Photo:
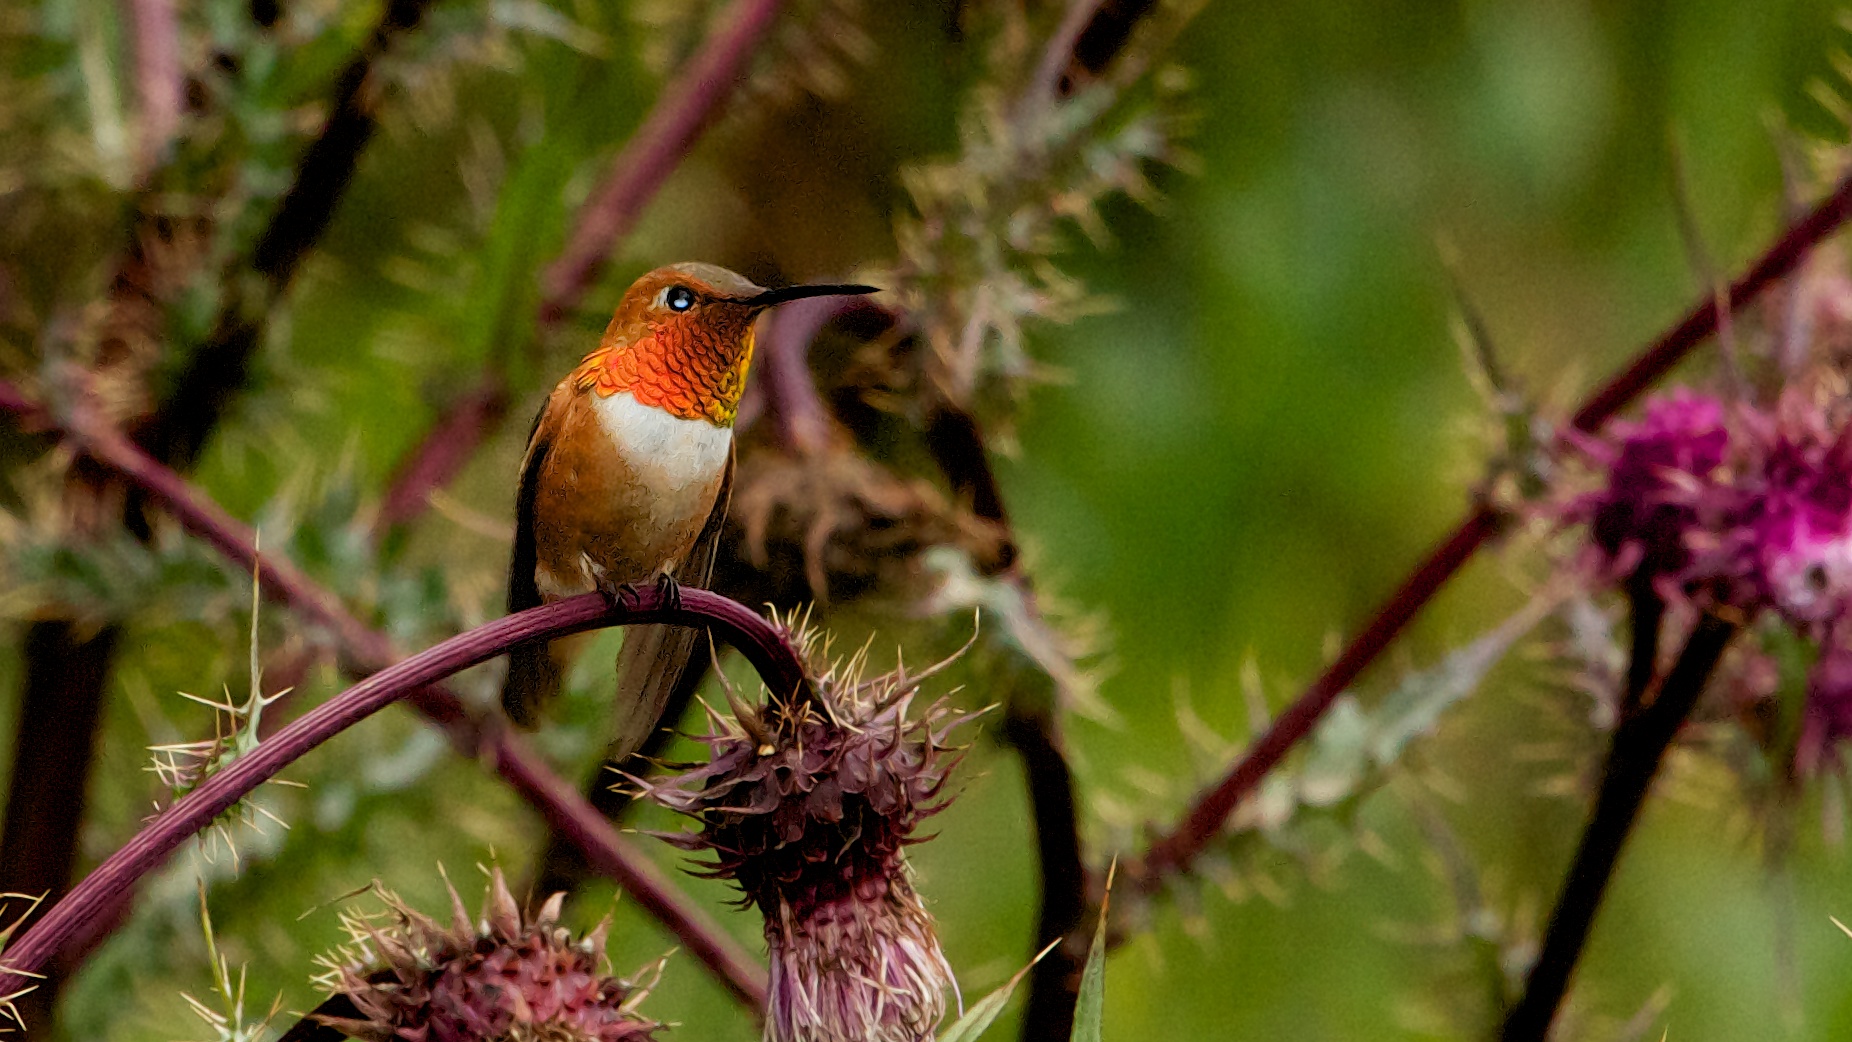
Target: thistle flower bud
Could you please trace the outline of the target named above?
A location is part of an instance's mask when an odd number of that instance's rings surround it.
[[[453,887],[450,891],[453,922],[447,929],[387,892],[385,925],[355,913],[342,917],[352,945],[321,961],[330,969],[317,980],[332,991],[346,996],[365,1019],[322,1017],[322,1021],[364,1042],[633,1042],[651,1039],[659,1026],[633,1013],[648,989],[608,975],[603,957],[607,920],[578,942],[557,923],[564,894],[556,894],[532,916],[523,916],[499,869],[494,869],[481,918],[473,923]]]
[[[1852,601],[1852,448],[1845,429],[1836,430],[1823,409],[1792,398],[1784,403],[1779,423],[1771,419],[1756,424],[1766,429],[1757,441],[1758,458],[1739,481],[1743,502],[1737,522],[1745,570],[1753,577],[1754,593],[1796,623],[1820,623],[1841,616]],[[1750,423],[1762,419],[1750,413]]]
[[[1689,536],[1701,527],[1705,514],[1714,510],[1718,475],[1731,445],[1722,404],[1712,398],[1682,389],[1665,398],[1649,401],[1639,422],[1615,425],[1619,446],[1607,453],[1607,487],[1577,505],[1587,518],[1592,540],[1617,571],[1639,570],[1650,576],[1682,577],[1692,558]]]
[[[1617,427],[1618,444],[1594,449],[1606,469],[1606,488],[1576,501],[1569,513],[1588,522],[1591,539],[1610,573],[1648,577],[1664,596],[1685,596],[1750,612],[1771,607],[1795,625],[1812,630],[1845,615],[1852,606],[1852,444],[1841,405],[1791,389],[1772,412],[1744,402],[1726,408],[1716,400],[1684,389],[1649,402],[1639,423]]]
[[[734,701],[735,719],[713,718],[710,763],[659,783],[637,782],[659,803],[699,820],[701,831],[662,836],[683,849],[713,853],[705,874],[734,881],[763,916],[772,965],[765,1037],[769,1042],[921,1042],[932,1039],[952,976],[902,854],[921,822],[948,802],[940,795],[959,753],[946,745],[947,732],[963,720],[941,702],[913,720],[907,710],[920,680],[901,671],[866,683],[830,672],[814,681],[815,701],[769,701],[757,710]]]

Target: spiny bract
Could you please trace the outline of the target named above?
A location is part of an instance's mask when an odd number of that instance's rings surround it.
[[[361,1018],[321,1017],[322,1021],[364,1042],[636,1042],[653,1038],[660,1025],[636,1016],[634,1010],[648,989],[610,975],[603,956],[608,919],[578,942],[557,922],[564,894],[554,894],[533,916],[523,916],[498,867],[492,871],[481,920],[472,922],[454,888],[449,888],[454,922],[447,928],[416,911],[391,893],[382,893],[386,916],[343,915],[352,946],[322,960],[330,969],[317,980],[333,992],[348,996]]]

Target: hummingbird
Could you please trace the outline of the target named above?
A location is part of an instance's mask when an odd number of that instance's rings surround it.
[[[551,391],[531,430],[520,474],[508,594],[510,613],[594,590],[616,598],[654,582],[673,594],[680,583],[704,588],[710,580],[733,476],[733,425],[753,355],[755,319],[772,306],[805,297],[875,293],[875,287],[837,284],[764,288],[731,271],[710,264],[680,263],[647,272],[626,290],[598,345]],[[653,730],[693,650],[697,630],[653,625],[628,627],[617,662],[617,724],[609,758],[615,762],[633,753]],[[534,643],[512,651],[501,699],[514,722],[529,728],[561,682],[563,648]]]

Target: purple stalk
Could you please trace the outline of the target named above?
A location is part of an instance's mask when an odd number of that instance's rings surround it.
[[[1307,736],[1335,700],[1402,631],[1442,586],[1501,529],[1501,517],[1492,505],[1480,503],[1403,583],[1331,665],[1280,715],[1216,784],[1200,793],[1175,828],[1155,838],[1141,861],[1128,864],[1128,873],[1146,890],[1155,890],[1167,875],[1186,871],[1238,805],[1299,740]],[[1688,313],[1585,402],[1571,420],[1576,429],[1592,433],[1639,396],[1718,329],[1720,294],[1707,294]],[[1808,253],[1852,217],[1852,174],[1841,178],[1830,195],[1786,230],[1728,290],[1726,311],[1733,314],[1795,270]]]
[[[375,526],[375,535],[410,522],[425,510],[434,491],[444,487],[462,469],[488,434],[496,429],[509,411],[513,396],[504,374],[494,362],[478,383],[446,406],[420,442],[403,458],[384,492]]]
[[[768,30],[782,5],[781,0],[736,0],[724,29],[709,37],[611,165],[608,175],[582,208],[573,233],[558,258],[543,273],[539,324],[544,328],[557,324],[577,303],[598,276],[615,244],[630,231],[641,211],[744,78],[746,62]]]
[[[644,857],[513,735],[498,727],[480,728],[457,697],[441,687],[423,687],[408,696],[419,710],[445,729],[462,754],[487,761],[534,804],[543,817],[579,845],[588,859],[624,887],[728,987],[756,1010],[763,1008],[764,973],[705,913],[689,905]],[[159,464],[132,442],[80,410],[63,428],[43,409],[5,381],[0,381],[0,410],[12,412],[29,426],[64,433],[97,461],[123,475],[173,515],[191,533],[214,547],[246,571],[258,564],[252,532],[169,469]],[[257,571],[264,594],[329,629],[340,646],[347,671],[363,674],[391,667],[398,657],[389,640],[345,611],[336,598],[285,560],[265,554]],[[796,655],[766,622],[738,604],[726,600],[716,627],[723,639],[734,639],[775,690],[793,690],[805,682]],[[715,595],[704,593],[692,599],[697,604]]]
[[[75,887],[4,953],[5,976],[0,976],[0,995],[31,985],[27,974],[41,969],[97,915],[109,912],[115,897],[162,864],[178,846],[305,753],[395,701],[416,695],[442,679],[530,641],[550,639],[604,626],[655,623],[709,627],[759,665],[767,659],[767,648],[786,647],[770,624],[740,604],[703,590],[683,590],[679,606],[667,604],[658,589],[639,589],[630,605],[615,605],[600,594],[587,594],[504,617],[468,631],[378,672],[304,715],[171,806]],[[491,748],[499,768],[512,767],[511,780],[529,794],[550,791],[554,808],[576,794],[505,737]],[[555,827],[588,835],[606,823],[588,808],[566,808],[547,815]],[[736,983],[736,992],[762,1000],[762,990]],[[638,897],[648,902],[652,898],[647,887]],[[777,665],[797,669],[795,660]],[[723,947],[710,941],[710,952]]]
[[[1523,995],[1507,1012],[1500,1034],[1501,1042],[1544,1042],[1562,1003],[1621,854],[1672,741],[1694,707],[1738,626],[1708,615],[1702,619],[1652,701],[1642,707],[1638,701],[1624,702],[1622,718],[1614,731],[1592,813],[1564,881],[1537,956],[1527,974]]]

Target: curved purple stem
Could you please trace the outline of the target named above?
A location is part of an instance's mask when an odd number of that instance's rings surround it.
[[[38,971],[94,917],[111,909],[115,897],[160,865],[189,837],[201,831],[250,792],[310,750],[395,701],[415,695],[445,677],[488,660],[528,641],[552,639],[603,626],[654,623],[710,627],[740,650],[775,685],[803,675],[799,663],[773,625],[740,604],[704,590],[682,590],[679,607],[667,604],[657,589],[639,589],[627,604],[614,604],[599,594],[586,594],[498,619],[452,638],[374,674],[296,720],[175,803],[77,885],[4,953],[4,974],[0,976],[0,995],[32,985],[26,974]]]
[[[747,953],[703,911],[689,904],[667,877],[610,826],[589,804],[507,729],[481,726],[456,695],[440,686],[422,686],[406,699],[442,729],[462,753],[484,760],[527,799],[552,827],[582,850],[588,863],[617,882],[646,912],[654,916],[737,997],[756,1011],[764,1007],[765,973]],[[213,546],[244,571],[255,570],[265,594],[332,633],[348,671],[363,675],[391,667],[400,657],[389,639],[348,612],[334,595],[277,555],[257,556],[253,532],[184,480],[81,406],[62,420],[1,379],[0,410],[10,412],[28,429],[64,436],[102,465],[122,475],[173,516],[189,533]],[[765,664],[767,681],[775,689],[803,683],[795,652],[779,648],[778,633],[739,604],[715,606],[723,636],[740,639],[754,665]],[[92,932],[112,914],[106,907],[87,918]],[[119,890],[110,897],[117,906],[133,899],[131,890]],[[689,592],[696,606],[711,596]]]

